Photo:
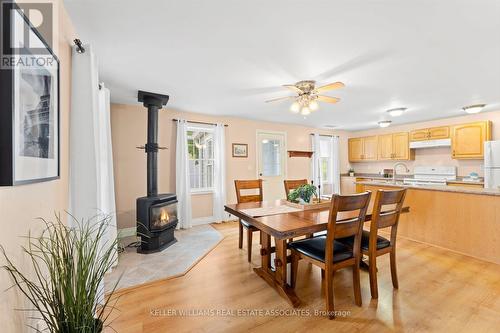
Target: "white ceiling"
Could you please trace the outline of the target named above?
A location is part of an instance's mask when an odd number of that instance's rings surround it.
[[[147,1],[115,0],[64,0],[82,41],[92,45],[100,63],[100,78],[111,90],[113,102],[135,104],[138,89],[170,94],[169,106],[179,110],[218,115],[227,115],[269,121],[297,123],[318,127],[334,124],[341,129],[354,130],[375,127],[378,121],[388,118],[384,111],[392,107],[409,107],[405,115],[392,119],[395,124],[462,115],[461,107],[478,102],[487,103],[486,111],[500,109],[500,0],[324,0],[256,0],[248,1],[226,0],[151,0]],[[335,105],[320,103],[320,109],[306,118],[289,113],[290,101],[265,105],[264,100],[285,96],[289,93],[279,85],[315,78],[320,85],[336,81],[345,82],[346,88],[328,93],[341,98],[341,102]]]

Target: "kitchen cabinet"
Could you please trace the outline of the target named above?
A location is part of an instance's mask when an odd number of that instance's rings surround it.
[[[484,159],[484,142],[490,140],[491,140],[491,121],[480,121],[482,122],[477,122],[453,126],[452,131],[452,157],[455,159]]]
[[[349,160],[350,162],[362,161],[363,153],[363,138],[352,138],[348,140]]]
[[[355,194],[356,192],[356,186],[355,181],[356,183],[356,177],[345,176],[341,176],[341,195]]]
[[[429,140],[446,139],[450,137],[450,126],[442,126],[441,127],[437,127],[421,129],[411,131],[409,137],[409,141],[422,141]]]
[[[375,161],[377,160],[378,150],[378,141],[377,136],[371,136],[369,137],[365,137],[364,139],[363,150],[364,148],[363,155],[363,160],[368,161]]]
[[[378,145],[377,136],[368,136],[370,137],[351,138],[348,140],[349,156],[349,161],[353,162],[376,161],[378,153]]]
[[[410,151],[409,144],[409,134],[406,132],[402,132],[398,133],[395,133],[383,135],[378,136],[378,160],[409,160],[414,158],[414,153]]]

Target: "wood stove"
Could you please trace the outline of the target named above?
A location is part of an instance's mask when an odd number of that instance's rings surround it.
[[[140,148],[145,150],[147,157],[147,196],[138,198],[136,203],[137,213],[137,233],[141,238],[141,246],[136,250],[140,253],[149,253],[158,252],[177,242],[173,234],[178,222],[177,213],[177,199],[175,194],[170,193],[162,194],[158,194],[157,179],[157,155],[160,148],[157,143],[158,133],[158,110],[168,103],[169,96],[147,92],[138,91],[138,101],[142,103],[148,110],[148,136],[146,145]]]

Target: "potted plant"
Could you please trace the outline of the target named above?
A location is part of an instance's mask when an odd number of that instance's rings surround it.
[[[28,246],[21,248],[27,257],[31,267],[30,274],[21,270],[10,258],[2,246],[0,248],[7,263],[3,267],[13,280],[14,284],[28,300],[33,307],[24,311],[33,311],[34,319],[44,320],[46,327],[44,331],[56,333],[95,333],[102,332],[108,318],[118,298],[113,297],[118,281],[108,295],[104,298],[103,282],[104,274],[111,269],[117,259],[117,239],[106,240],[106,231],[111,217],[95,217],[86,221],[79,221],[68,214],[77,227],[68,227],[61,220],[60,215],[56,215],[56,222],[51,222],[41,219],[45,224],[45,228],[39,237],[28,235]],[[34,330],[41,331],[38,327]],[[103,298],[101,302],[97,300]]]
[[[350,177],[353,177],[355,173],[354,169],[351,167],[350,166],[348,173]]]
[[[287,199],[291,202],[297,203],[304,204],[310,203],[313,196],[313,195],[317,195],[317,187],[311,184],[304,184],[289,193]]]

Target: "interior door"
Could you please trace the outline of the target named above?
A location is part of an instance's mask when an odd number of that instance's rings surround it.
[[[284,187],[284,181],[286,177],[286,137],[284,133],[266,132],[257,132],[257,169],[259,178],[263,179],[263,196],[264,200],[272,200],[283,199],[285,198]]]

